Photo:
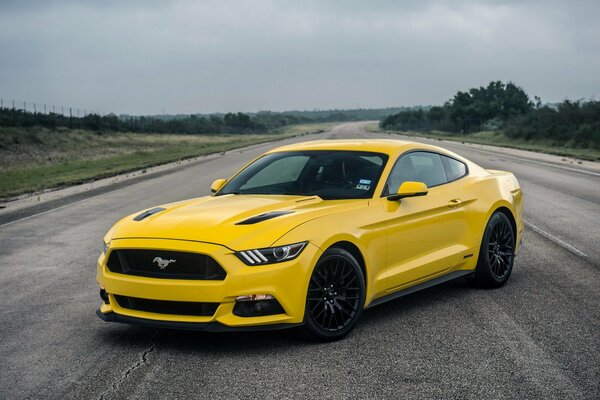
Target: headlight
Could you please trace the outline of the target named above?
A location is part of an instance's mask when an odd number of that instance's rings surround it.
[[[247,265],[261,265],[282,262],[294,259],[299,255],[306,246],[307,242],[302,242],[283,246],[268,248],[258,249],[236,252],[235,255]]]
[[[102,254],[106,254],[109,246],[109,244],[105,242],[103,242],[103,249]]]

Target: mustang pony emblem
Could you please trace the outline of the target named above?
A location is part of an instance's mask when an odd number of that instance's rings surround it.
[[[166,268],[169,264],[177,262],[175,261],[177,260],[169,259],[164,259],[160,257],[156,257],[153,259],[153,263],[157,263],[158,267],[162,270]]]

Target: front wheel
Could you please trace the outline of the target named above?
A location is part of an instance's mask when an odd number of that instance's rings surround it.
[[[515,240],[515,234],[509,219],[504,213],[496,211],[490,218],[485,230],[480,250],[478,262],[474,275],[470,280],[474,285],[491,288],[499,287],[505,284],[511,274],[514,260]]]
[[[338,248],[332,248],[325,251],[317,263],[312,273],[308,289],[305,313],[305,332],[311,339],[319,341],[331,341],[340,339],[349,333],[353,328],[362,312],[365,299],[365,280],[361,269],[355,258],[348,251]]]

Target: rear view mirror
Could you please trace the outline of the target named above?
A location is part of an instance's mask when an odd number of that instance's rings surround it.
[[[223,187],[227,181],[227,179],[216,179],[211,185],[211,192],[214,193],[215,193]]]
[[[388,200],[393,201],[399,200],[403,198],[422,196],[424,196],[428,193],[428,189],[425,183],[421,182],[414,182],[408,181],[402,183],[399,188],[396,194],[391,195],[387,197]]]

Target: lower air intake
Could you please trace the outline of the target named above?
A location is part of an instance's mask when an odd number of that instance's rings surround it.
[[[164,314],[194,316],[213,316],[217,309],[220,303],[198,302],[191,302],[169,301],[144,299],[140,298],[117,295],[115,295],[115,299],[120,307],[131,310]]]

